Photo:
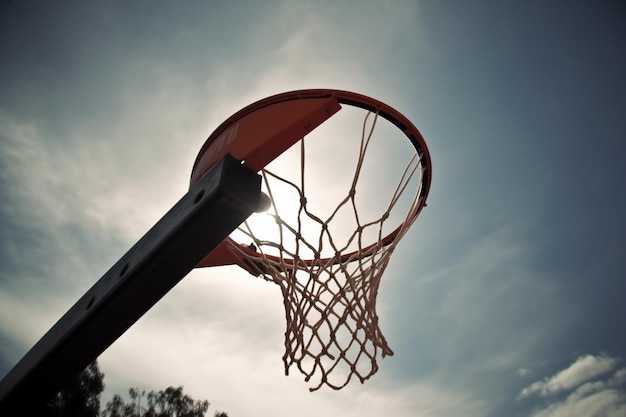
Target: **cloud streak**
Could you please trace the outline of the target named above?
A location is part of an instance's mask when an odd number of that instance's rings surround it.
[[[569,367],[559,372],[553,376],[542,381],[538,381],[523,389],[520,394],[520,398],[524,398],[536,394],[543,396],[551,395],[574,388],[582,383],[589,381],[613,369],[619,361],[617,359],[604,356],[585,355],[580,357]]]
[[[580,357],[568,367],[541,381],[535,382],[523,389],[518,396],[518,401],[527,399],[535,395],[547,399],[547,403],[536,408],[532,413],[532,417],[587,417],[591,416],[614,417],[623,416],[626,411],[626,368],[616,369],[621,359],[604,355],[586,355]],[[562,394],[566,394],[563,398]]]

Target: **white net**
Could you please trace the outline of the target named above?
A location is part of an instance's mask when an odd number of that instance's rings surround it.
[[[248,242],[254,251],[253,255],[233,243],[229,247],[258,275],[279,285],[283,295],[286,319],[284,366],[287,374],[293,364],[305,375],[306,381],[313,382],[312,391],[326,385],[335,389],[341,389],[354,377],[363,382],[378,370],[377,358],[393,354],[379,327],[376,304],[381,277],[397,244],[416,218],[423,204],[420,187],[424,168],[414,147],[399,130],[377,114],[356,109],[362,128],[360,134],[350,135],[348,129],[337,125],[327,127],[338,134],[331,135],[319,128],[314,132],[318,137],[307,136],[280,158],[285,162],[275,162],[261,172],[265,191],[272,203],[267,213],[252,216],[231,236],[234,242]],[[346,123],[354,126],[354,118]],[[347,150],[351,142],[355,149]],[[275,172],[281,169],[288,174]]]

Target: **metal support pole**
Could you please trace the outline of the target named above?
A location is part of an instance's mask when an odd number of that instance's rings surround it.
[[[0,382],[0,416],[33,415],[44,411],[46,403],[74,377],[105,350],[184,277],[258,207],[261,177],[230,156],[226,156],[213,166],[165,216],[159,221],[59,320]]]

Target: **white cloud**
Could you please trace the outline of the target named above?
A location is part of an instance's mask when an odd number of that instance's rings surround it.
[[[535,409],[531,415],[533,417],[620,417],[626,415],[626,394],[624,388],[626,381],[626,368],[621,368],[603,378],[601,377],[615,369],[620,359],[602,355],[598,356],[586,355],[580,357],[569,367],[542,381],[535,382],[522,390],[518,397],[518,401],[536,394],[542,397],[549,397],[550,399],[547,403]],[[559,393],[570,392],[564,397],[558,397]]]
[[[265,49],[266,56],[258,61],[263,63],[262,71],[255,70],[256,83],[251,92],[257,98],[292,89],[307,88],[336,88],[357,91],[384,100],[390,86],[387,77],[383,76],[390,61],[397,61],[405,56],[396,52],[400,46],[399,38],[409,42],[415,49],[423,40],[413,35],[418,5],[414,2],[359,2],[357,13],[352,6],[339,6],[335,3],[285,1],[275,11],[276,18],[259,27],[255,35],[259,38],[277,39],[275,50]],[[401,71],[401,65],[395,69]]]
[[[545,396],[553,394],[579,386],[580,384],[593,379],[613,369],[617,363],[617,359],[604,356],[585,355],[578,358],[571,366],[544,380],[535,382],[522,390],[520,394],[520,398],[524,398],[534,394]]]
[[[626,413],[626,394],[624,394],[624,390],[611,384],[600,383],[596,382],[583,385],[571,394],[564,400],[551,403],[546,407],[536,411],[532,415],[532,417],[623,417]]]

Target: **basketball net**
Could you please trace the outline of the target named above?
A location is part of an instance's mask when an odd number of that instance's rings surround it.
[[[340,390],[354,377],[363,382],[378,371],[377,358],[394,355],[379,327],[376,304],[380,280],[398,243],[417,217],[423,204],[420,189],[416,190],[405,219],[390,235],[383,234],[383,226],[414,175],[422,175],[423,166],[416,151],[404,169],[385,211],[376,219],[363,223],[357,210],[356,187],[363,164],[379,115],[374,113],[372,125],[367,128],[367,122],[372,113],[367,113],[363,122],[359,154],[351,186],[332,214],[325,219],[309,211],[304,191],[305,153],[304,140],[301,141],[301,173],[300,184],[296,184],[266,169],[261,171],[272,205],[269,213],[278,226],[280,232],[277,241],[268,241],[255,234],[247,221],[238,229],[253,241],[254,255],[233,244],[229,245],[231,250],[250,267],[250,271],[279,286],[283,296],[286,320],[284,364],[286,375],[294,364],[304,375],[307,382],[313,381],[312,392],[324,385]],[[301,197],[295,222],[288,223],[278,209],[271,184],[276,181],[293,189]],[[331,225],[340,209],[352,211],[357,227],[353,233],[338,240],[331,232]],[[305,237],[303,227],[304,220],[318,224],[319,235]],[[322,246],[335,254],[328,257],[322,256]],[[302,256],[303,251],[313,254],[312,259]],[[377,240],[371,241],[371,235],[377,236]]]

